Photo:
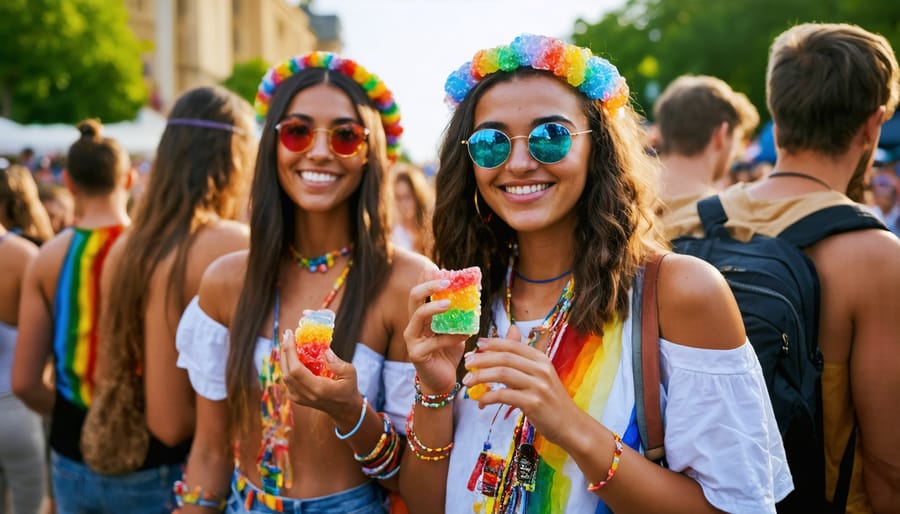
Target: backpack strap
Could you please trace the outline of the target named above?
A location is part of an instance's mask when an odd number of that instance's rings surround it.
[[[828,207],[815,212],[804,217],[782,231],[778,237],[800,248],[806,248],[829,236],[852,231],[867,229],[880,229],[887,230],[886,226],[873,214],[859,205],[851,205],[846,204]]]
[[[728,221],[728,217],[718,195],[714,195],[703,199],[697,203],[697,209],[700,220],[703,226],[706,238],[715,238],[730,237],[724,225]]]
[[[656,462],[662,462],[665,456],[664,441],[660,400],[659,331],[657,294],[656,290],[659,266],[666,254],[657,254],[650,259],[635,279],[632,302],[632,343],[636,414],[640,438],[645,457]]]

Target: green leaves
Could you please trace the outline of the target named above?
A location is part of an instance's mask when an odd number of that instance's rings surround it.
[[[127,24],[127,13],[122,0],[3,0],[0,4],[0,33],[6,35],[5,45],[0,45],[0,113],[21,123],[73,123],[88,117],[98,117],[105,123],[133,119],[147,97],[141,58],[142,47]]]
[[[900,51],[900,2],[892,0],[629,0],[620,9],[610,12],[594,24],[580,20],[575,23],[574,42],[609,58],[627,80],[638,108],[650,115],[657,95],[670,81],[683,74],[704,74],[716,76],[728,82],[734,89],[746,93],[759,111],[762,118],[766,118],[765,89],[765,74],[769,47],[776,36],[792,25],[804,22],[842,22],[856,24],[885,36]]]
[[[235,63],[232,75],[221,84],[231,90],[248,101],[253,104],[260,81],[270,65],[261,59],[254,59],[240,63]]]

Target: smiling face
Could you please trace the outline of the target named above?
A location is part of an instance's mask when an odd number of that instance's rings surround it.
[[[363,124],[352,101],[340,88],[324,83],[301,90],[291,101],[281,120],[298,119],[309,123],[315,131],[311,146],[306,150],[297,152],[290,150],[279,140],[277,144],[278,175],[279,181],[285,192],[300,209],[309,212],[323,212],[346,207],[346,201],[359,186],[364,172],[368,152],[367,143],[363,143],[355,155],[343,156],[335,154],[330,147],[331,129],[345,126],[349,123]]]
[[[497,84],[484,93],[476,106],[473,132],[486,128],[499,129],[512,139],[510,156],[499,166],[489,169],[474,165],[475,178],[479,192],[491,209],[513,229],[520,233],[551,231],[573,232],[577,219],[574,208],[585,187],[590,149],[590,136],[586,134],[573,136],[570,149],[563,159],[553,164],[542,164],[529,153],[527,137],[536,126],[549,122],[557,123],[567,128],[571,134],[588,130],[588,123],[575,92],[554,78],[538,75],[514,78]]]

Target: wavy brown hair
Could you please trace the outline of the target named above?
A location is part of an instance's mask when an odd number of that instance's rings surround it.
[[[591,146],[585,187],[573,210],[579,218],[576,224],[573,275],[576,286],[569,324],[582,333],[601,333],[603,324],[617,315],[624,320],[628,311],[628,292],[634,275],[650,254],[664,248],[663,239],[653,226],[653,210],[656,202],[655,187],[658,170],[657,162],[646,153],[641,143],[644,139],[636,113],[628,106],[619,109],[615,116],[610,116],[598,101],[592,101],[573,89],[589,122]],[[518,77],[538,75],[558,79],[548,72],[523,68],[510,72],[497,72],[483,78],[457,107],[446,131],[440,154],[440,169],[436,178],[436,203],[433,220],[435,241],[434,258],[439,266],[450,269],[481,266],[483,275],[481,333],[486,335],[491,319],[491,301],[504,287],[504,275],[516,233],[499,216],[493,215],[484,200],[479,200],[480,217],[475,206],[476,184],[473,165],[462,142],[472,134],[476,105],[485,92],[495,85]]]
[[[20,231],[22,236],[39,245],[53,237],[54,233],[48,216],[40,201],[38,187],[30,171],[22,165],[10,164],[0,168],[0,221],[10,230]]]
[[[348,199],[351,210],[352,266],[345,283],[344,298],[337,313],[332,348],[336,355],[347,362],[352,359],[366,307],[372,302],[387,276],[389,268],[386,239],[385,174],[388,167],[385,132],[378,112],[360,85],[338,72],[317,68],[301,70],[279,85],[272,97],[263,128],[250,197],[250,217],[251,237],[245,277],[232,324],[226,376],[231,427],[246,426],[256,380],[253,358],[257,337],[262,333],[264,320],[273,307],[280,264],[294,238],[297,206],[286,194],[278,179],[277,147],[279,143],[275,127],[298,92],[318,84],[329,84],[342,90],[354,105],[363,125],[369,129],[367,160],[360,185]]]
[[[142,196],[120,259],[113,275],[116,286],[109,293],[104,330],[104,340],[118,342],[107,349],[114,353],[108,357],[118,365],[136,366],[144,362],[144,317],[147,307],[150,280],[155,270],[164,259],[174,254],[172,268],[167,281],[165,296],[166,303],[180,305],[183,297],[188,253],[200,231],[220,218],[236,219],[239,202],[245,192],[245,170],[254,159],[256,143],[253,134],[253,112],[250,104],[235,94],[220,87],[201,87],[187,92],[178,99],[168,117],[199,119],[234,125],[241,133],[190,126],[169,125],[162,134],[149,180]]]

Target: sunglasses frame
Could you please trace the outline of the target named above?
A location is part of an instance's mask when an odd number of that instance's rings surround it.
[[[363,124],[353,121],[348,121],[334,126],[330,128],[316,127],[310,122],[297,118],[288,117],[277,123],[274,128],[278,134],[279,143],[288,150],[295,153],[303,153],[309,151],[315,143],[315,134],[318,132],[324,132],[328,133],[328,145],[329,149],[334,155],[347,158],[357,155],[367,140],[370,131]],[[309,143],[305,148],[298,150],[293,150],[284,142],[281,127],[286,122],[304,124],[311,127],[312,136]],[[356,148],[352,153],[346,154],[341,153],[335,150],[333,143],[334,135],[334,131],[347,126],[356,126],[363,129],[363,136]]]
[[[512,152],[512,141],[518,139],[526,139],[528,151],[529,155],[538,162],[543,164],[550,165],[558,163],[565,159],[571,149],[571,146],[561,158],[555,161],[549,162],[543,160],[537,157],[532,150],[530,139],[536,130],[547,125],[554,125],[562,128],[568,133],[570,144],[572,139],[576,136],[593,132],[593,128],[581,131],[570,131],[568,127],[558,122],[545,122],[534,127],[528,135],[524,135],[510,136],[501,130],[494,128],[485,128],[477,130],[470,135],[468,139],[461,141],[461,144],[466,145],[469,156],[474,164],[484,169],[495,169],[507,162]],[[479,164],[472,155],[470,141],[474,136],[483,131],[493,131],[502,134],[509,141],[509,151],[503,160],[496,165],[490,167]]]

